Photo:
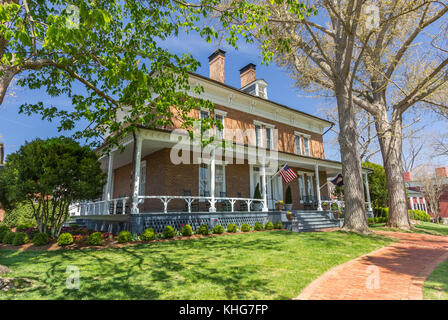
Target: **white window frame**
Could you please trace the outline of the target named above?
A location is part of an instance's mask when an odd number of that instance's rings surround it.
[[[202,162],[199,165],[199,170],[198,174],[199,174],[198,178],[199,184],[198,188],[199,188],[198,192],[199,196],[205,196],[205,191],[211,192],[210,191],[210,168],[209,164]],[[206,169],[207,174],[206,185],[207,186],[206,190],[202,190],[203,192],[201,193],[201,168],[202,166],[206,166],[207,170]],[[203,201],[202,199],[201,201]]]
[[[146,191],[146,187],[147,167],[146,160],[142,161],[141,160],[140,169],[139,188],[138,195],[140,196],[144,196]]]
[[[298,187],[299,191],[300,203],[303,203],[303,199],[306,195],[307,190],[306,192],[305,179],[304,174],[300,172],[298,172]]]
[[[308,174],[308,173],[306,174],[307,178],[307,190],[308,196],[312,196],[313,197],[315,196],[314,185],[313,178],[314,174]]]
[[[227,112],[220,110],[215,110],[215,114],[214,117],[216,121],[217,116],[223,117],[221,122],[223,126],[223,129],[221,130],[217,129],[219,128],[215,126],[215,134],[218,138],[219,136],[221,140],[223,140],[225,135],[225,119],[227,115]]]
[[[302,136],[296,134],[295,137],[296,153],[298,155],[302,155]],[[298,141],[298,145],[297,143]]]
[[[311,156],[310,143],[311,139],[311,135],[296,131],[294,132],[295,136],[297,136],[302,137],[299,139],[300,143],[300,147],[302,148],[303,145],[303,152],[302,154],[302,150],[300,150],[300,155]]]
[[[258,124],[255,124],[254,131],[255,129],[255,144],[257,147],[261,147],[262,145],[262,126]],[[256,129],[259,128],[259,130]]]

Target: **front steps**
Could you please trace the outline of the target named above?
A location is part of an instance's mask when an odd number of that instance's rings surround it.
[[[340,226],[339,220],[331,219],[331,214],[327,211],[293,211],[295,216],[294,220],[290,221],[282,219],[283,224],[288,230],[298,232],[314,231],[324,229],[341,227]]]

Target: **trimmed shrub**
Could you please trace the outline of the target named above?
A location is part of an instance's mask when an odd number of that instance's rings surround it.
[[[57,242],[59,246],[64,246],[72,244],[74,241],[73,236],[69,233],[63,233],[58,237]]]
[[[198,230],[197,233],[203,235],[207,235],[209,234],[209,230],[208,225],[204,224],[202,224]]]
[[[169,238],[173,238],[175,236],[175,232],[173,227],[169,225],[165,227],[162,233],[163,237],[164,238],[168,239]]]
[[[429,222],[430,220],[430,215],[423,211],[419,210],[408,210],[408,212],[410,219],[422,221]]]
[[[246,223],[243,223],[241,226],[241,231],[245,232],[249,232],[251,229],[250,225]]]
[[[140,239],[143,241],[150,241],[155,239],[155,233],[153,228],[148,228],[144,230],[144,232],[140,235]]]
[[[266,223],[265,228],[267,230],[272,230],[274,227],[273,223],[269,221],[269,222]]]
[[[7,226],[3,224],[0,224],[0,234],[9,230],[11,229]]]
[[[28,242],[30,240],[25,232],[16,232],[12,244],[16,246],[22,245]]]
[[[14,236],[15,238],[15,233],[11,231],[8,231],[4,234],[3,241],[1,241],[5,244],[13,244]]]
[[[256,222],[254,226],[254,230],[257,231],[261,231],[263,228],[262,224],[258,222]]]
[[[188,237],[192,235],[193,233],[193,231],[191,225],[187,224],[188,225],[183,226],[181,232],[182,236],[184,236]]]
[[[47,233],[39,232],[40,233],[36,233],[33,238],[33,244],[37,246],[42,246],[48,244],[49,240],[49,237]]]
[[[367,218],[367,220],[368,224],[372,224],[377,222],[377,218]]]
[[[118,235],[117,239],[118,243],[127,243],[131,241],[131,233],[128,231],[122,230]]]
[[[227,232],[231,233],[235,233],[237,230],[237,228],[236,224],[229,224],[227,227]]]
[[[377,217],[385,217],[387,221],[387,219],[389,215],[389,208],[385,207],[387,208],[379,207],[377,207],[373,209],[374,216]]]
[[[282,223],[283,222],[279,221],[274,225],[274,229],[282,229],[283,227]]]
[[[95,232],[91,234],[90,234],[88,238],[88,244],[91,245],[95,246],[99,246],[103,245],[103,238],[101,232]]]
[[[224,231],[224,229],[222,225],[216,225],[213,229],[213,233],[218,234],[222,234]]]

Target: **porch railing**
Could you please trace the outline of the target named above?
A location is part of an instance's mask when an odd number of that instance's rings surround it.
[[[220,197],[192,196],[162,196],[152,195],[150,196],[138,196],[139,205],[146,200],[153,199],[159,199],[163,205],[163,212],[168,214],[168,206],[171,200],[178,199],[185,200],[187,211],[191,214],[193,203],[196,201],[208,202],[210,206],[209,211],[213,212],[213,207],[217,211],[215,206],[219,203],[223,203],[227,202],[229,205],[230,212],[235,212],[235,204],[239,201],[244,202],[247,207],[244,211],[251,212],[251,205],[255,203],[260,203],[262,207],[265,204],[263,199],[228,197]],[[87,215],[99,215],[120,214],[131,213],[131,208],[130,197],[117,198],[117,199],[83,202],[72,206],[72,215],[78,215],[82,216]]]

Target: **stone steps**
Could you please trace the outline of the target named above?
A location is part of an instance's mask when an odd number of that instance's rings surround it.
[[[328,212],[318,212],[294,211],[295,216],[294,220],[288,223],[288,229],[298,232],[311,231],[332,228],[339,227],[339,221],[330,219],[330,216]]]

